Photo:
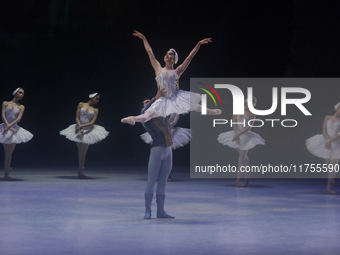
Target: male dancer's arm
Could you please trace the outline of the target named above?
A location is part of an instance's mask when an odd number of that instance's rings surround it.
[[[154,102],[158,99],[164,96],[167,93],[164,91],[165,89],[164,87],[161,91],[160,88],[160,86],[158,86],[158,88],[156,96],[142,109],[141,114],[144,114],[145,112],[153,103]]]

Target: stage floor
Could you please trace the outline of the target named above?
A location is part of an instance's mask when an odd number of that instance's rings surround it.
[[[151,220],[144,220],[144,189],[146,181],[146,168],[121,168],[107,169],[86,169],[86,174],[95,178],[90,180],[80,180],[76,178],[74,169],[15,169],[11,175],[22,181],[0,182],[0,255],[42,255],[71,254],[75,255],[130,254],[142,255],[159,254],[237,254],[258,255],[289,254],[310,255],[315,254],[340,255],[340,195],[325,195],[326,180],[304,179],[285,180],[257,179],[252,180],[249,187],[239,189],[234,186],[235,180],[221,179],[190,179],[188,173],[178,168],[173,173],[173,181],[167,184],[166,211],[177,219],[156,219],[156,204],[153,200],[152,209],[153,215]],[[334,189],[340,191],[340,185],[336,184]]]

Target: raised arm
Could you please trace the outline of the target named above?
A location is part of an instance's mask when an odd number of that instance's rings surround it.
[[[145,36],[138,31],[136,30],[134,30],[133,36],[139,37],[139,38],[143,40],[143,43],[146,51],[148,55],[153,68],[154,68],[156,76],[160,73],[162,68],[160,64],[155,57],[153,53],[152,49],[147,40]]]
[[[194,56],[195,56],[199,49],[202,44],[207,44],[212,42],[211,39],[212,38],[205,38],[197,43],[197,44],[184,61],[183,63],[176,68],[176,72],[179,77],[185,70],[186,70]]]

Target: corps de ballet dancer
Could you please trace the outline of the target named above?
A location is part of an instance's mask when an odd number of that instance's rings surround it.
[[[244,187],[245,185],[240,182],[241,176],[240,168],[243,166],[249,166],[250,164],[248,156],[248,150],[253,148],[257,145],[265,145],[265,140],[261,136],[256,133],[250,131],[251,127],[248,125],[248,121],[253,120],[257,117],[249,111],[248,105],[246,99],[245,106],[244,115],[233,115],[233,122],[243,123],[245,124],[237,124],[233,125],[233,130],[219,134],[217,141],[230,147],[236,149],[239,155],[238,160],[236,187]],[[249,183],[249,176],[246,172],[245,175],[246,185],[250,184]],[[257,102],[257,98],[253,97],[253,105],[255,106]]]
[[[87,103],[81,102],[79,103],[77,108],[76,115],[76,124],[72,124],[67,128],[59,132],[64,136],[71,141],[76,142],[78,150],[78,161],[79,159],[78,177],[81,179],[87,179],[91,178],[85,175],[84,174],[85,157],[90,144],[94,144],[100,142],[108,136],[109,132],[106,131],[104,127],[95,124],[97,119],[99,110],[94,107],[100,100],[100,96],[97,92],[89,95],[89,99]]]
[[[333,165],[333,170],[327,172],[328,178],[326,189],[326,194],[336,194],[336,192],[332,190],[334,183],[334,179],[336,174],[335,170],[335,166],[338,164],[340,156],[340,103],[334,106],[335,110],[335,114],[326,116],[323,123],[323,130],[322,134],[316,135],[306,140],[306,146],[309,151],[314,155],[321,158],[325,159],[326,165]]]
[[[11,169],[11,164],[12,154],[16,144],[23,143],[27,142],[32,139],[33,135],[28,131],[24,129],[17,125],[21,120],[23,116],[25,108],[23,104],[22,106],[19,102],[24,96],[24,90],[19,87],[12,94],[14,98],[10,101],[4,101],[2,105],[2,119],[4,123],[0,124],[0,141],[3,145],[5,153],[4,168],[4,180],[17,180],[9,176]]]
[[[156,75],[156,81],[158,86],[166,92],[165,96],[158,99],[142,114],[138,116],[132,116],[124,118],[120,121],[123,123],[127,123],[133,125],[137,122],[145,122],[155,117],[159,117],[160,116],[165,117],[173,113],[182,114],[188,113],[190,111],[201,111],[201,106],[199,103],[201,99],[201,94],[179,90],[176,84],[179,78],[187,68],[191,61],[198,51],[201,45],[212,42],[210,38],[207,38],[199,41],[184,62],[175,69],[174,66],[178,61],[178,53],[173,49],[168,50],[164,58],[165,65],[163,68],[155,57],[151,48],[145,36],[139,32],[135,30],[133,34],[143,40],[144,46]],[[207,109],[207,114],[212,115],[218,115],[223,112],[219,109]]]
[[[151,205],[154,194],[154,187],[157,180],[158,182],[156,192],[157,214],[157,218],[165,218],[174,219],[175,217],[169,215],[164,211],[165,193],[165,189],[168,177],[172,169],[172,146],[169,117],[157,117],[142,123],[143,126],[152,139],[150,154],[148,165],[148,178],[144,194],[145,202],[145,212],[144,219],[151,219]],[[158,86],[158,91],[155,97],[150,101],[148,100],[143,102],[145,105],[141,112],[142,114],[158,99],[165,95],[164,89],[160,90]]]

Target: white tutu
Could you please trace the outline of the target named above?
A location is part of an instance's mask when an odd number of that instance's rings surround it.
[[[191,129],[176,127],[171,129],[172,145],[172,149],[174,150],[180,147],[182,147],[190,142],[191,138]],[[149,144],[152,144],[153,141],[151,135],[147,132],[141,135],[141,139],[145,142]]]
[[[14,144],[25,143],[27,142],[33,138],[33,134],[17,125],[11,126],[14,130],[14,132],[13,132],[9,130],[4,136],[3,132],[6,127],[6,123],[2,123],[1,125],[0,123],[0,143],[7,144],[11,144],[16,143]],[[20,109],[16,108],[11,111],[7,106],[5,111],[7,122],[11,123],[16,120],[20,112]]]
[[[340,140],[338,139],[332,142],[331,144],[331,148],[330,150],[325,148],[325,142],[326,142],[323,135],[322,134],[318,134],[306,140],[306,146],[309,151],[314,155],[321,158],[328,159],[339,159],[340,157]],[[336,122],[334,123],[330,120],[328,120],[327,125],[327,132],[330,137],[335,137],[340,131],[340,122]]]
[[[17,125],[14,125],[12,128],[14,129],[14,133],[9,130],[4,136],[3,132],[6,127],[6,124],[2,123],[1,125],[0,123],[0,143],[7,144],[13,144],[13,143],[17,144],[21,143],[25,143],[32,139],[33,138],[33,134]]]
[[[76,124],[72,124],[74,125],[71,125],[67,128],[61,131],[60,130],[60,134],[66,136],[66,138],[74,142],[82,143],[87,144],[94,144],[99,142],[106,138],[108,136],[109,132],[105,130],[105,128],[101,126],[97,125],[90,126],[86,127],[83,128],[84,132],[84,136],[81,136],[79,131],[77,134],[75,133],[76,129],[79,126]],[[94,115],[93,111],[86,112],[85,108],[81,108],[80,113],[80,120],[81,124],[85,124],[90,122],[92,119]]]
[[[148,112],[154,112],[159,116],[166,117],[172,113],[183,114],[187,113],[197,108],[201,100],[201,95],[197,93],[190,92],[181,90],[176,90],[175,86],[178,78],[179,78],[176,73],[177,72],[173,72],[170,76],[164,73],[159,73],[156,78],[157,86],[160,86],[161,91],[165,87],[166,96],[158,99],[145,111]]]
[[[218,141],[219,142],[232,148],[238,148],[242,150],[247,150],[251,149],[257,145],[264,145],[265,141],[261,136],[256,133],[249,131],[243,134],[238,138],[240,138],[240,142],[239,144],[235,142],[232,141],[235,136],[235,134],[233,130],[231,131],[225,132],[220,134],[217,139]],[[237,122],[243,122],[244,120],[245,126],[238,124],[237,123],[237,128],[239,133],[243,131],[243,130],[248,127],[246,126],[248,121],[249,116],[242,116],[244,117],[237,116]]]

